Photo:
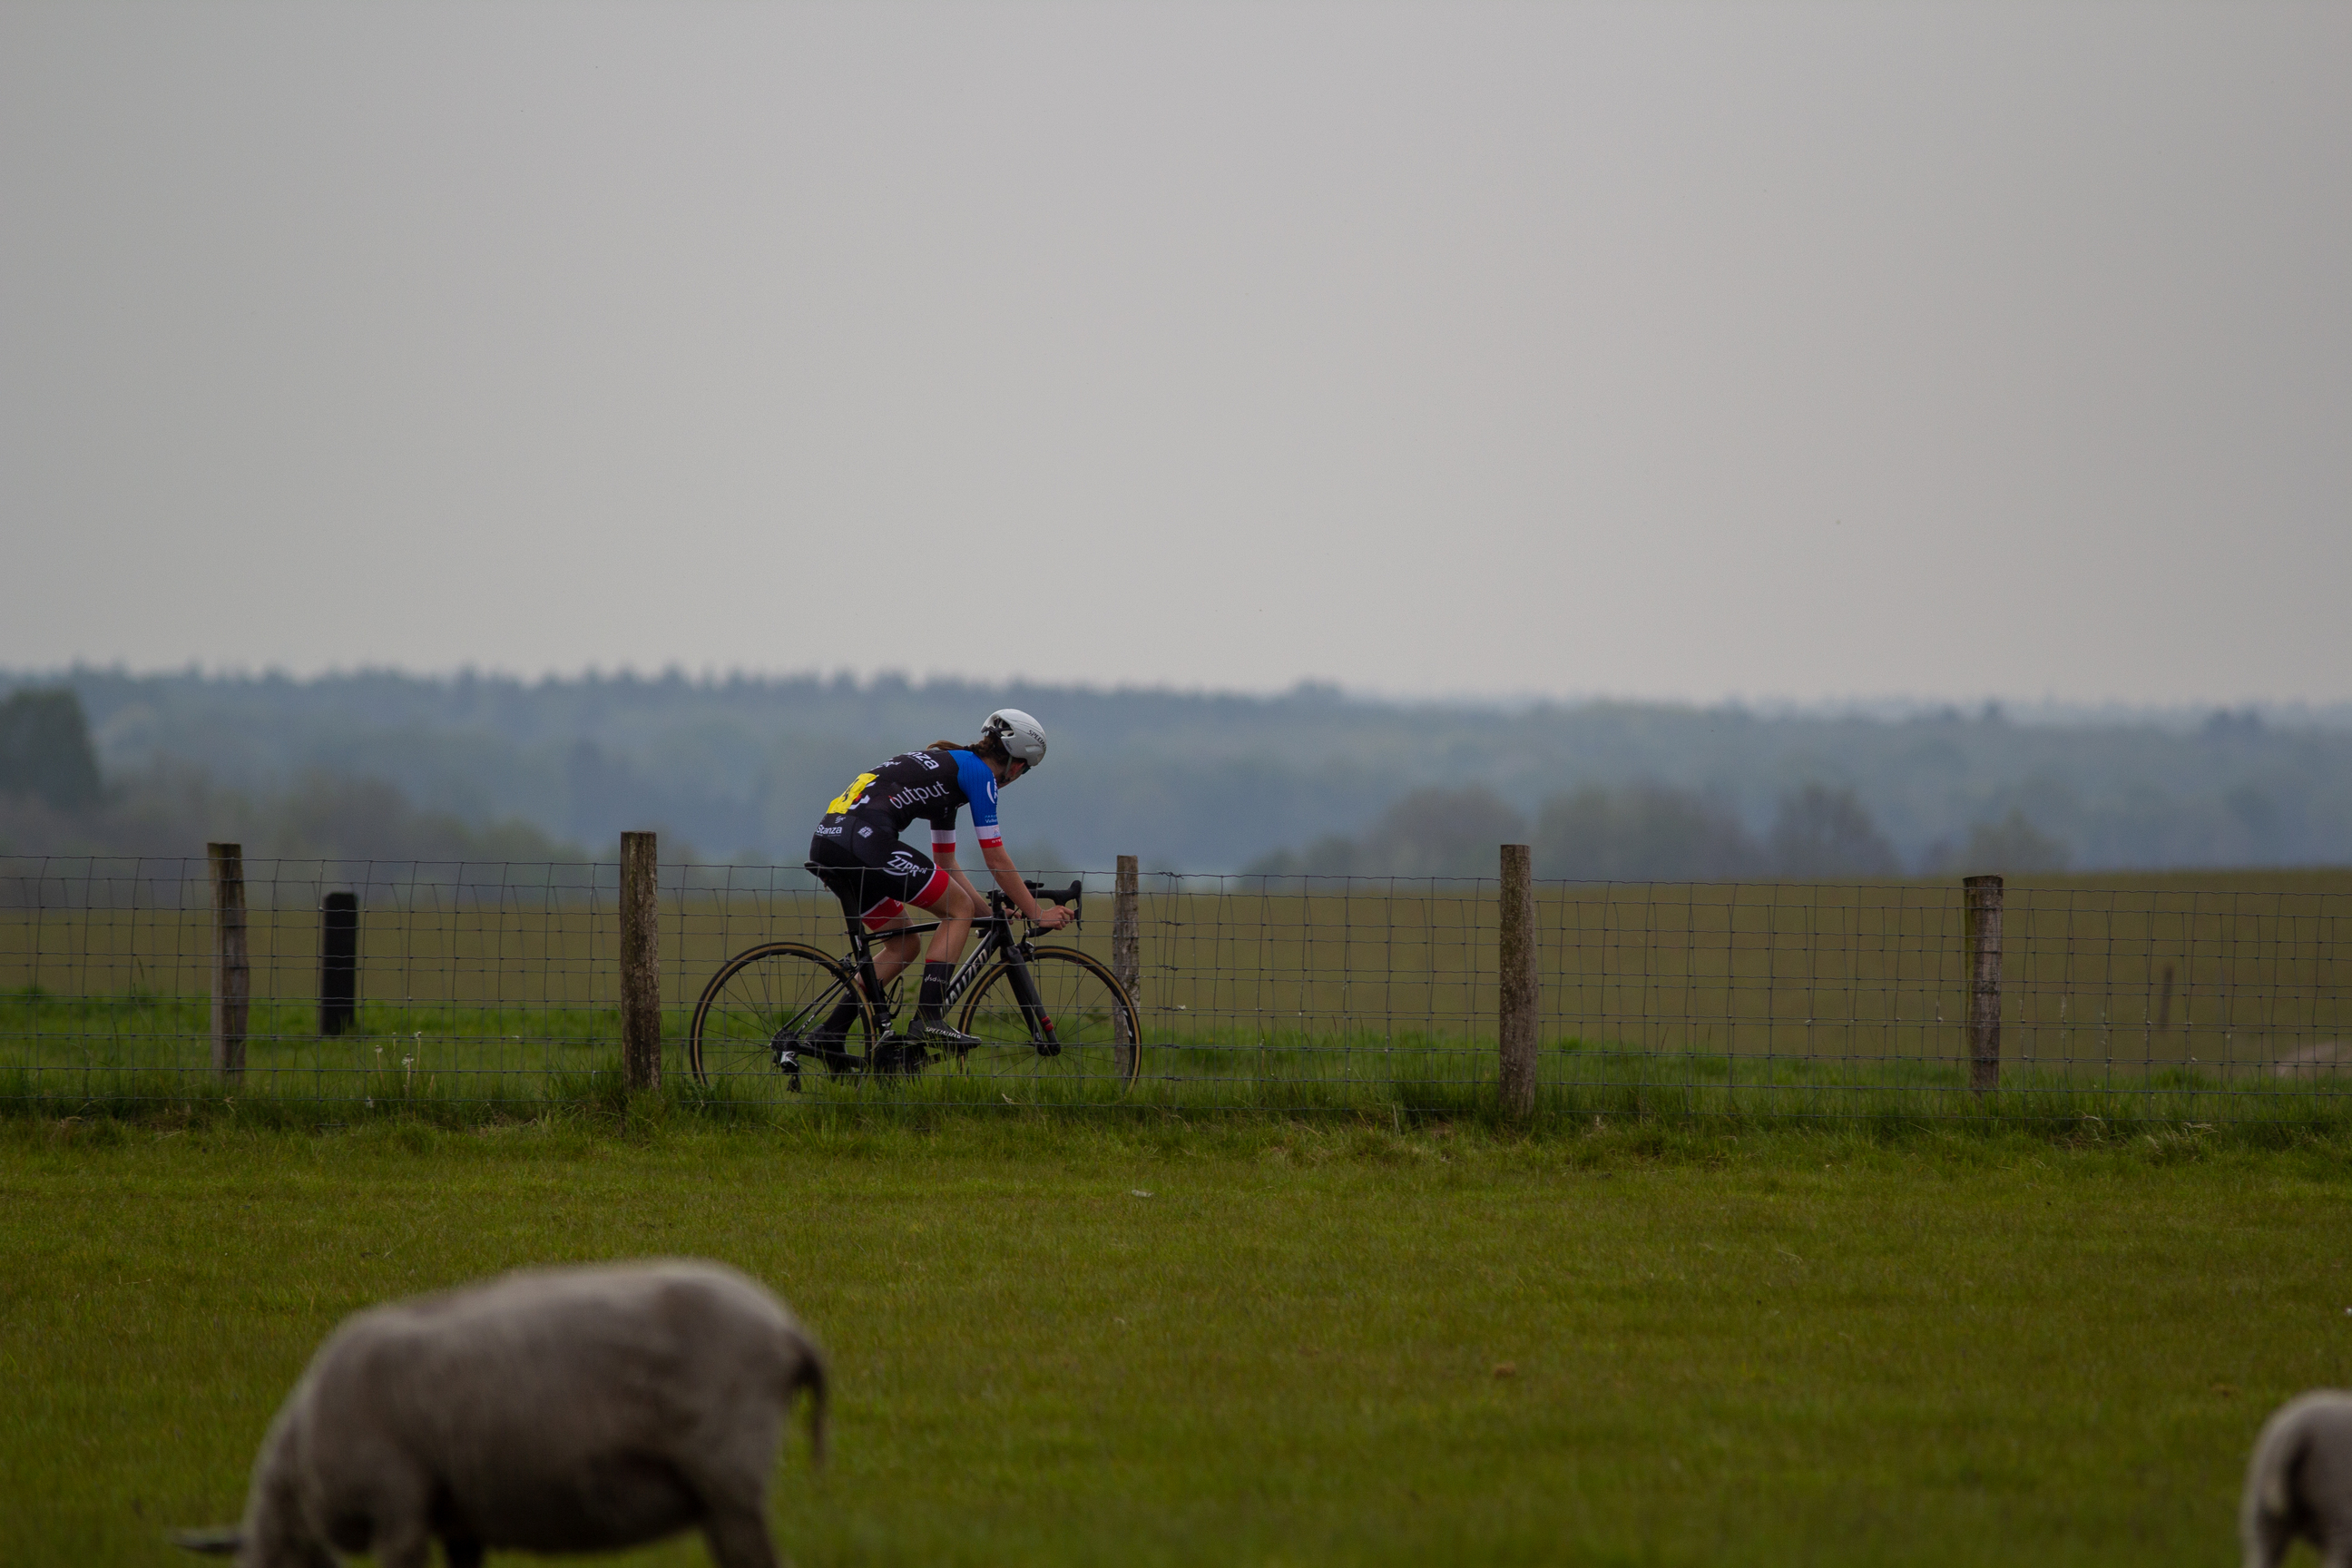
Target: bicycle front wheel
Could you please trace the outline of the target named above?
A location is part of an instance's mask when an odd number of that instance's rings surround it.
[[[697,1005],[689,1028],[688,1059],[695,1080],[708,1089],[723,1082],[735,1090],[762,1099],[779,1090],[798,1091],[800,1072],[825,1073],[822,1050],[866,1058],[876,1032],[871,1009],[847,967],[819,949],[794,942],[770,942],[730,957],[706,986]],[[810,1039],[845,1003],[856,1006],[844,1037],[838,1041]]]
[[[1036,948],[1026,962],[1008,957],[974,984],[958,1026],[982,1043],[965,1053],[961,1069],[973,1075],[1077,1084],[1092,1081],[1123,1093],[1140,1071],[1141,1041],[1133,1003],[1109,969],[1092,957],[1070,949]]]

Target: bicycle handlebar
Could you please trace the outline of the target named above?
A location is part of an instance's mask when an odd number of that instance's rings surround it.
[[[1025,879],[1024,884],[1043,905],[1069,905],[1075,911],[1081,902],[1083,892],[1083,879],[1076,879],[1065,888],[1050,889],[1041,882]],[[987,896],[992,906],[1001,910],[1012,902],[1001,889],[991,889]]]

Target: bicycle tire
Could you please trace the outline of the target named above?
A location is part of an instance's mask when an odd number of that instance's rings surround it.
[[[965,1073],[1025,1079],[1107,1081],[1123,1094],[1139,1077],[1143,1047],[1135,1004],[1106,964],[1072,948],[1035,947],[1027,962],[1045,1016],[1044,1030],[1057,1049],[1049,1056],[1038,1050],[1039,1026],[1026,1017],[1013,989],[1011,960],[1001,960],[971,988],[958,1027],[984,1043],[965,1052],[960,1065]]]
[[[795,942],[763,942],[730,958],[708,983],[697,1003],[689,1027],[687,1061],[696,1082],[709,1089],[723,1079],[739,1084],[782,1081],[773,1052],[779,1035],[797,1036],[816,1026],[845,996],[856,997],[860,1005],[842,1048],[868,1058],[877,1032],[872,1008],[846,964],[821,950]],[[802,1067],[823,1066],[820,1058],[803,1053]],[[797,1074],[787,1087],[797,1092]]]

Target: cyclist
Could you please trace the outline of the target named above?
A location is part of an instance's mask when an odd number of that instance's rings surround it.
[[[955,828],[959,811],[969,805],[983,860],[1008,900],[1024,919],[1046,930],[1057,929],[1074,917],[1065,908],[1042,909],[1003,847],[997,812],[997,792],[1041,764],[1047,742],[1039,721],[1022,710],[1003,708],[989,716],[979,742],[965,747],[943,740],[860,773],[830,805],[812,840],[810,858],[818,877],[868,931],[879,933],[910,925],[909,903],[940,917],[927,953],[909,1040],[967,1047],[978,1043],[940,1022],[945,990],[984,900],[957,864]],[[921,944],[913,933],[885,938],[873,958],[877,980],[884,990],[912,963]],[[854,1000],[837,1006],[809,1042],[835,1067],[838,1047],[859,1011]],[[931,825],[931,855],[902,841],[900,836],[919,817]]]

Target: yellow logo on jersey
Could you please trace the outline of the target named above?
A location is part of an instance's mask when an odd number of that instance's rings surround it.
[[[827,809],[827,815],[845,813],[852,809],[877,778],[877,773],[869,772],[859,774],[846,789],[831,802]]]

